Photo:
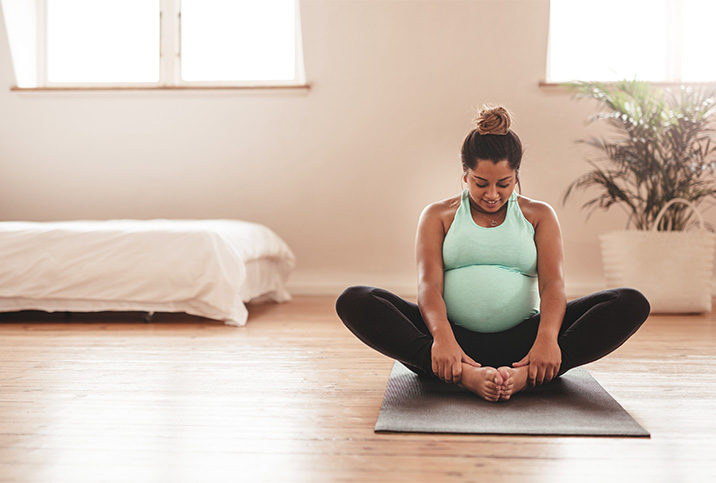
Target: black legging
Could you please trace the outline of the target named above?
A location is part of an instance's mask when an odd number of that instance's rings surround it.
[[[418,374],[433,376],[431,354],[433,338],[422,317],[418,306],[382,289],[364,286],[354,286],[345,290],[336,300],[336,311],[348,329],[367,345],[389,357],[399,361]],[[650,312],[649,302],[638,290],[621,288],[599,292],[567,303],[566,311],[558,338],[562,359],[559,375],[573,368],[600,359],[620,346],[643,324]],[[510,329],[494,333],[479,333],[451,324],[456,340],[466,354],[482,365],[494,367],[509,366],[519,361],[529,352],[536,337],[540,316],[536,314]]]

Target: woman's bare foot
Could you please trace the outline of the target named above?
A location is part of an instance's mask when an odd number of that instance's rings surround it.
[[[501,391],[500,400],[503,401],[509,400],[511,395],[514,393],[514,388],[515,378],[513,372],[509,367],[501,367],[497,369],[503,380]]]
[[[476,367],[463,363],[462,365],[463,371],[460,386],[465,388],[478,395],[488,401],[494,402],[500,400],[502,393],[504,382],[503,377],[497,369],[490,367]]]
[[[527,386],[528,366],[523,366],[515,368],[505,366],[497,369],[499,374],[501,375],[504,382],[503,383],[501,391],[500,400],[504,401],[509,400],[511,396],[522,390]]]

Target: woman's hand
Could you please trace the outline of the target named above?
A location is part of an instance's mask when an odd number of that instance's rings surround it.
[[[533,386],[539,385],[551,381],[558,373],[561,363],[561,350],[555,338],[549,337],[542,337],[538,336],[529,352],[522,360],[513,364],[513,367],[529,366],[528,371],[528,383]]]
[[[445,382],[457,384],[460,383],[462,374],[462,362],[477,367],[481,367],[481,365],[465,354],[453,336],[452,338],[448,338],[434,339],[431,352],[432,360],[432,370],[435,375]]]

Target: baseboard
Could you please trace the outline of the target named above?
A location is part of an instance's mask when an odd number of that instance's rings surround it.
[[[301,296],[336,296],[349,286],[356,285],[365,285],[383,288],[404,297],[415,297],[417,293],[417,281],[410,277],[397,277],[388,275],[359,273],[347,274],[323,274],[297,273],[288,280],[288,290],[292,295]],[[565,284],[568,299],[578,298],[605,289],[603,280],[596,281],[579,281]]]
[[[314,273],[307,273],[303,272],[291,277],[287,285],[290,293],[297,296],[338,296],[346,287],[354,285],[365,285],[383,288],[404,297],[414,298],[417,294],[417,281],[411,276],[399,277],[389,275],[370,273],[346,273],[342,274]],[[603,279],[588,280],[566,281],[566,292],[568,300],[577,298],[606,289],[606,285]],[[716,280],[712,287],[712,292],[716,297]]]
[[[355,285],[365,285],[383,288],[404,297],[414,297],[417,293],[416,281],[377,274],[354,273],[350,274],[317,274],[297,273],[288,280],[287,287],[290,293],[297,296],[338,296],[345,288]]]

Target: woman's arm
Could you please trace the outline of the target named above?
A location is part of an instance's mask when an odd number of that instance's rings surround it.
[[[528,380],[532,385],[538,385],[551,380],[557,375],[561,362],[561,351],[557,342],[557,338],[564,318],[566,303],[563,268],[563,245],[561,231],[558,219],[553,209],[546,203],[532,201],[533,225],[535,229],[535,241],[537,249],[537,266],[540,297],[540,322],[536,339],[528,355],[515,365],[516,367],[529,365]]]
[[[418,275],[418,304],[424,320],[434,339],[432,347],[432,369],[434,374],[446,382],[453,383],[459,383],[462,375],[462,362],[477,366],[480,365],[468,357],[460,347],[455,338],[450,324],[447,318],[446,307],[443,298],[443,273],[442,246],[445,235],[445,231],[441,216],[442,204],[434,204],[427,207],[421,215],[416,236],[416,252]]]

